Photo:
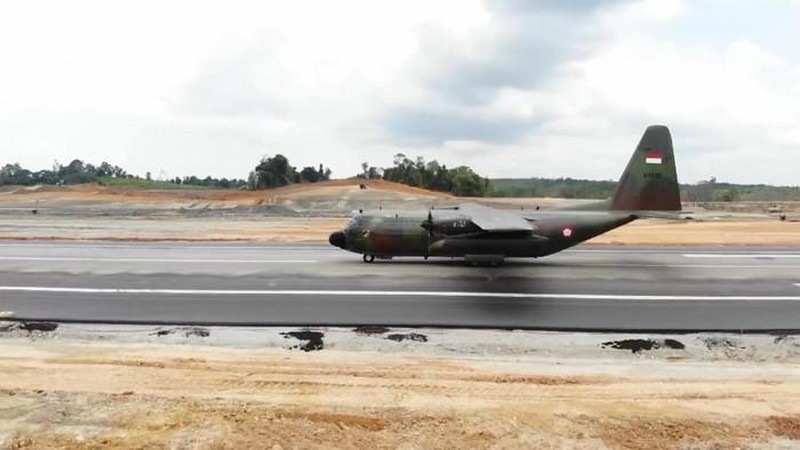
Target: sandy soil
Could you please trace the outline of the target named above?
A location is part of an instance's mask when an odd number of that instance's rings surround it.
[[[253,218],[212,218],[158,217],[123,218],[51,217],[34,217],[25,216],[11,219],[0,217],[0,239],[13,240],[82,240],[105,241],[136,241],[151,242],[155,241],[222,242],[327,243],[330,233],[343,227],[348,220],[341,218],[321,218],[275,217]]]
[[[733,221],[703,222],[689,221],[679,222],[652,220],[643,220],[622,227],[600,236],[587,243],[591,244],[638,245],[658,246],[800,246],[800,222],[763,221]]]
[[[728,362],[683,361],[679,356],[651,362],[645,356],[628,362],[566,358],[481,356],[480,360],[471,355],[429,356],[334,350],[308,353],[278,349],[225,349],[206,346],[12,339],[0,341],[0,441],[12,448],[524,448],[734,448],[738,447],[789,448],[800,444],[800,377],[786,377],[786,368],[767,364],[752,377],[736,374],[744,365]],[[621,376],[588,369],[606,363],[625,368]],[[700,377],[679,375],[694,370]]]
[[[356,194],[366,196],[374,194],[382,194],[384,198],[443,199],[452,199],[450,195],[382,180],[337,180],[316,184],[294,184],[275,189],[254,191],[222,189],[185,189],[163,190],[134,189],[93,185],[13,187],[0,187],[0,205],[4,204],[22,207],[57,207],[67,205],[104,204],[126,203],[130,204],[147,203],[186,205],[201,203],[205,206],[254,206],[296,201],[308,198],[324,198],[334,200]],[[365,186],[365,190],[360,189],[361,184]]]
[[[250,218],[245,217],[227,218],[221,217],[199,218],[174,217],[104,218],[74,217],[33,217],[29,216],[9,218],[0,216],[0,239],[15,240],[88,240],[111,241],[220,241],[310,243],[326,243],[330,233],[343,227],[347,220],[342,218],[322,218],[272,217]],[[760,221],[725,221],[713,222],[641,220],[590,240],[586,244],[664,246],[800,246],[800,222]]]
[[[367,189],[361,189],[358,180],[342,180],[316,184],[294,185],[268,191],[204,190],[133,190],[92,185],[57,187],[0,187],[0,239],[148,241],[178,240],[192,241],[307,242],[325,243],[330,233],[344,227],[348,213],[354,209],[383,207],[405,209],[454,204],[464,201],[447,195],[379,180],[366,182]],[[673,222],[653,220],[639,221],[593,239],[589,244],[646,245],[763,246],[800,246],[800,222],[782,221],[763,212],[764,204],[727,204],[728,211],[707,210],[697,205],[690,206],[698,220]],[[531,207],[535,204],[547,208],[568,206],[582,201],[559,199],[480,199],[498,207]],[[35,207],[39,213],[30,214]]]

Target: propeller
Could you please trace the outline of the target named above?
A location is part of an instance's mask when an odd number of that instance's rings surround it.
[[[426,220],[422,222],[421,226],[427,231],[427,239],[425,247],[425,251],[424,258],[427,259],[429,255],[429,249],[433,235],[433,230],[434,226],[432,214],[432,207],[428,212]]]

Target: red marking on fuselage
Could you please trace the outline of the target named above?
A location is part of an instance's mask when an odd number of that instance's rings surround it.
[[[373,232],[371,236],[374,246],[375,251],[387,251],[392,250],[393,244],[393,237],[389,235],[376,233]]]

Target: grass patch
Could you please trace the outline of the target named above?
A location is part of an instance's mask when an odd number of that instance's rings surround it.
[[[151,180],[132,178],[119,178],[107,177],[101,178],[96,182],[101,186],[126,188],[133,189],[140,189],[144,190],[148,189],[169,190],[185,190],[224,189],[217,187],[177,184],[167,181]]]

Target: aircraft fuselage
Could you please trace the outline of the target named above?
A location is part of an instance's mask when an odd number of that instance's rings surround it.
[[[635,219],[630,213],[614,211],[540,211],[518,214],[532,225],[532,231],[515,231],[495,233],[481,233],[469,219],[455,210],[436,210],[436,227],[432,232],[424,227],[428,211],[389,212],[385,211],[355,213],[344,230],[330,235],[331,244],[352,252],[381,258],[406,256],[437,257],[463,257],[485,255],[493,255],[505,257],[541,257],[563,250],[630,222]]]

